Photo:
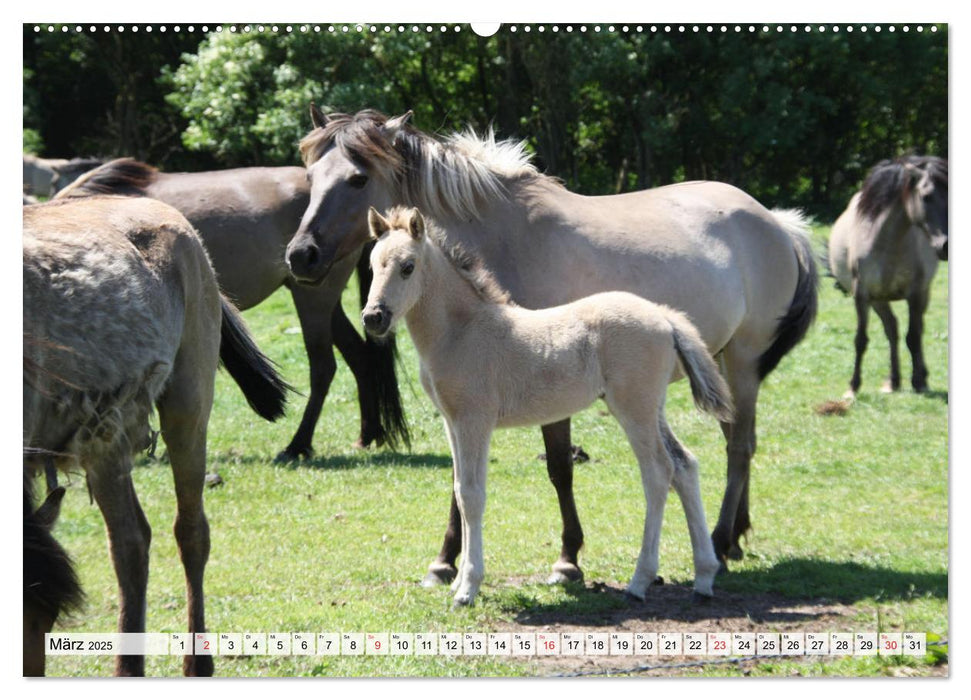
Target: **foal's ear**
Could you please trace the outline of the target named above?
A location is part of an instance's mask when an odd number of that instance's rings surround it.
[[[383,126],[382,130],[389,141],[393,142],[398,133],[401,129],[410,119],[413,115],[413,110],[408,110],[407,112],[399,116],[388,119]]]
[[[324,128],[329,122],[328,118],[312,101],[310,104],[310,114],[312,123],[315,128]]]
[[[419,210],[415,209],[413,212],[409,222],[409,231],[413,239],[417,241],[421,240],[425,233],[425,222],[423,216]]]
[[[374,207],[369,207],[368,220],[371,238],[377,240],[392,227],[390,224]]]

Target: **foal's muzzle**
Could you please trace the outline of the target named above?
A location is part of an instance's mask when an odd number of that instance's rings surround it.
[[[383,304],[368,304],[362,312],[362,320],[366,331],[373,336],[380,337],[387,334],[391,326],[392,312]]]

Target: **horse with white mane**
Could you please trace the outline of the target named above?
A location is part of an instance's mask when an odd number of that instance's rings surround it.
[[[467,133],[440,139],[408,126],[409,113],[391,119],[375,111],[326,115],[310,107],[315,128],[300,143],[311,184],[310,203],[298,231],[288,245],[287,260],[294,278],[309,285],[318,281],[343,257],[355,254],[368,239],[367,207],[416,206],[443,229],[446,239],[474,253],[518,305],[531,309],[557,306],[602,291],[626,291],[686,313],[713,354],[718,353],[736,406],[734,421],[720,426],[727,440],[728,478],[719,518],[711,538],[719,558],[740,558],[739,538],[750,528],[748,503],[750,462],[756,448],[755,419],[759,384],[806,334],[817,309],[817,272],[803,219],[792,212],[769,211],[741,190],[718,182],[689,182],[616,196],[590,197],[569,192],[557,180],[537,172],[521,144]],[[577,557],[584,538],[573,499],[569,419],[543,426],[548,471],[559,498],[563,521],[562,552],[553,569],[553,581],[582,579]],[[440,554],[430,566],[426,583],[441,583],[452,579],[461,543],[458,511],[453,497],[449,528]]]
[[[367,332],[384,337],[401,318],[405,320],[421,360],[421,383],[445,420],[454,463],[454,484],[466,550],[454,585],[456,605],[472,605],[484,575],[482,531],[489,444],[494,428],[548,423],[563,420],[602,397],[625,431],[638,461],[647,504],[642,549],[627,592],[642,600],[656,575],[663,508],[672,483],[684,506],[694,555],[696,594],[710,596],[719,564],[707,531],[698,478],[698,463],[670,431],[664,416],[665,388],[679,367],[688,378],[697,407],[729,423],[732,411],[728,388],[697,332],[683,314],[625,292],[601,293],[551,309],[529,310],[513,305],[475,260],[426,233],[424,219],[418,210],[395,208],[386,219],[371,208],[369,226],[377,242],[370,256],[374,277],[363,318]]]

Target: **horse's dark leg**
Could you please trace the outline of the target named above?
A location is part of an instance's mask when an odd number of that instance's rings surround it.
[[[339,293],[332,299],[328,289],[302,287],[294,284],[290,289],[299,318],[310,367],[310,395],[297,431],[287,448],[276,457],[278,461],[294,460],[303,457],[310,457],[313,453],[312,446],[313,434],[337,367],[336,358],[334,354],[331,327],[334,305],[339,303]]]
[[[854,297],[857,315],[857,329],[855,339],[855,353],[854,370],[850,384],[850,393],[855,395],[858,391],[861,384],[861,371],[863,358],[868,344],[867,327],[868,323],[869,303],[865,297],[857,293]]]
[[[453,487],[448,523],[442,547],[435,560],[430,564],[426,575],[422,582],[423,586],[429,587],[448,584],[457,576],[456,560],[462,549],[462,536],[461,517],[454,488]]]
[[[748,496],[751,459],[757,447],[755,430],[756,406],[760,382],[757,371],[757,353],[744,351],[734,339],[724,350],[724,357],[727,379],[735,405],[734,421],[730,424],[721,424],[727,439],[727,481],[718,521],[712,534],[712,541],[719,560],[740,559],[743,555],[739,540],[751,527],[748,505]]]
[[[125,633],[145,633],[146,595],[149,565],[150,526],[139,503],[132,483],[130,457],[124,456],[116,463],[102,462],[89,466],[87,473],[90,492],[101,510],[107,530],[109,548],[119,587],[119,631]],[[144,676],[144,656],[118,656],[116,660],[116,676]]]
[[[381,423],[374,374],[370,369],[370,346],[362,339],[345,314],[342,306],[338,304],[334,308],[331,325],[333,341],[353,374],[357,385],[361,420],[361,431],[357,446],[366,447],[375,441],[379,446],[384,443],[385,432]]]
[[[553,572],[549,580],[550,584],[583,580],[583,574],[578,564],[578,554],[583,544],[583,534],[575,504],[573,492],[573,461],[571,449],[571,427],[570,418],[556,423],[543,426],[542,430],[547,458],[547,467],[548,475],[557,493],[563,526],[560,558],[553,566]]]
[[[929,289],[923,289],[908,297],[909,321],[906,339],[907,346],[912,358],[912,386],[915,392],[925,392],[928,388],[927,379],[928,373],[924,359],[922,346],[923,324],[923,319],[929,300]]]
[[[48,495],[58,488],[58,481],[57,470],[51,457],[44,460],[44,471],[47,490]]]
[[[890,346],[890,373],[888,389],[892,391],[900,390],[901,379],[899,357],[899,338],[897,321],[891,309],[889,302],[882,301],[871,303],[881,321]]]

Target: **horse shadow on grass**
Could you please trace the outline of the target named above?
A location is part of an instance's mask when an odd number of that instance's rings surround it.
[[[297,461],[284,461],[278,462],[268,455],[228,453],[216,453],[210,456],[209,468],[216,471],[222,464],[237,464],[250,466],[269,466],[273,468],[290,470],[305,469],[342,470],[393,467],[412,469],[452,469],[452,459],[449,455],[422,453],[406,453],[384,452],[371,454],[363,452],[358,455],[341,454],[330,456],[317,456]],[[169,462],[167,452],[163,452],[156,456],[141,455],[135,462],[136,467],[168,466]]]
[[[652,586],[644,602],[628,596],[623,587],[597,582],[567,584],[564,588],[570,599],[554,603],[538,602],[542,594],[532,594],[528,589],[517,591],[505,608],[514,614],[515,621],[525,626],[568,625],[587,627],[622,628],[627,623],[662,621],[697,623],[738,620],[759,624],[812,623],[848,614],[849,606],[868,600],[878,604],[923,598],[948,599],[948,574],[901,571],[851,562],[829,562],[816,559],[797,558],[782,561],[767,570],[731,572],[720,575],[715,581],[715,598],[702,602],[695,602],[689,581]]]

